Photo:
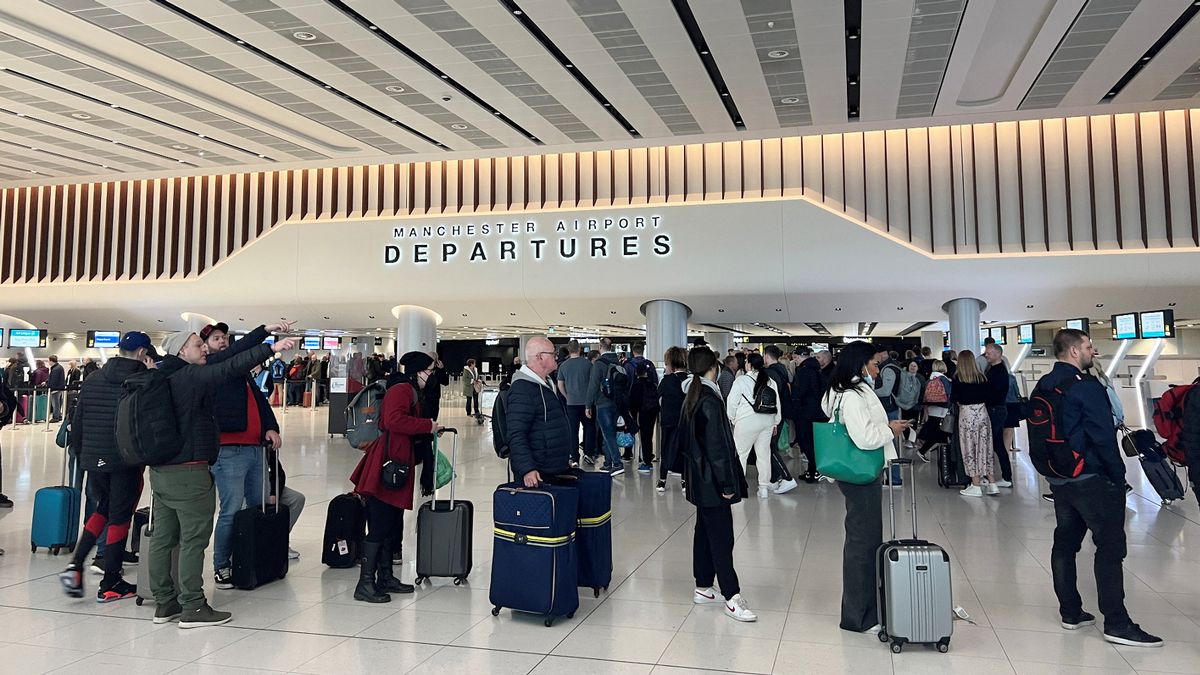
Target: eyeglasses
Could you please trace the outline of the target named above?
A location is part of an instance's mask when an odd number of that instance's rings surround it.
[[[551,351],[552,352],[539,352],[535,354],[536,357],[540,357],[544,355],[549,355],[552,357],[554,357],[556,353]]]

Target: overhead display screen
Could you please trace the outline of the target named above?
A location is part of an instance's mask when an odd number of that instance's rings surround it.
[[[322,344],[324,350],[335,350],[340,348],[341,341],[341,337],[323,337]]]
[[[121,336],[120,331],[87,331],[86,346],[89,348],[116,348],[119,344]]]
[[[306,350],[321,350],[321,338],[318,336],[312,336],[310,337],[304,337],[302,347]]]
[[[46,345],[46,331],[37,329],[11,329],[9,335],[9,346],[13,348],[44,348]]]
[[[999,345],[1003,346],[1007,344],[1006,339],[1007,331],[1006,327],[1001,326],[997,327],[990,328],[990,337]]]
[[[1136,339],[1138,336],[1138,326],[1137,315],[1133,313],[1117,314],[1112,315],[1112,336],[1114,340],[1123,340]]]
[[[4,347],[4,340],[5,330],[4,328],[0,328],[0,347]]]
[[[1173,309],[1139,313],[1139,320],[1141,337],[1145,339],[1156,338],[1170,338],[1175,336]]]
[[[1068,319],[1066,323],[1066,328],[1070,329],[1079,330],[1088,333],[1089,329],[1089,322],[1087,318],[1081,318],[1077,319]]]
[[[1017,344],[1034,344],[1034,324],[1022,324],[1018,326],[1018,333]]]

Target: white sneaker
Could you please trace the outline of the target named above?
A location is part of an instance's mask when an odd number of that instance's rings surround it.
[[[971,485],[959,491],[961,495],[971,497],[981,497],[985,494],[979,485]]]
[[[300,557],[300,553],[294,549],[288,547],[288,560],[298,560]]]
[[[862,632],[865,634],[878,635],[882,628],[881,624],[876,624]]]
[[[798,485],[797,481],[793,479],[786,479],[788,480],[783,480],[776,484],[774,490],[775,494],[784,494],[796,488]]]
[[[995,485],[1000,488],[1012,488],[1014,484],[1010,481],[1004,480],[996,481]]]
[[[757,615],[750,610],[747,603],[740,592],[725,602],[725,611],[726,615],[738,621],[747,622],[753,622],[757,620]]]
[[[703,589],[699,588],[694,589],[693,602],[696,604],[708,604],[720,602],[724,600],[717,594],[716,594],[713,587]]]
[[[759,499],[768,499],[770,494],[770,489],[764,486],[760,486],[757,491],[757,495]]]
[[[983,490],[984,494],[989,495],[997,495],[999,492],[999,487],[994,483],[990,483],[983,484]]]

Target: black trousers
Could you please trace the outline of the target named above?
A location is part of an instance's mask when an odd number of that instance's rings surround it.
[[[931,446],[941,443],[949,443],[950,439],[949,434],[941,430],[942,417],[936,417],[930,416],[926,420],[918,432],[918,438],[921,442],[918,448],[918,452],[925,453]]]
[[[577,441],[572,445],[571,458],[573,462],[578,463],[580,459],[579,439],[581,427],[586,431],[583,440],[586,453],[589,438],[587,437],[586,430],[591,420],[587,420],[585,414],[586,406],[580,405],[566,405],[568,424],[571,429],[571,438]],[[594,433],[591,438],[591,447],[593,451],[595,446]],[[594,423],[590,425],[594,430]]]
[[[367,525],[366,541],[381,544],[389,541],[393,542],[393,546],[398,550],[403,534],[403,526],[404,510],[393,506],[373,497],[368,497],[365,506],[365,514]]]
[[[1008,451],[1005,445],[1003,436],[1004,426],[1007,419],[1007,406],[1003,404],[998,406],[989,406],[988,411],[991,425],[993,449],[996,456],[1002,479],[1011,482],[1012,478],[1012,467]]]
[[[784,460],[777,449],[778,445],[779,436],[783,429],[783,424],[781,423],[776,433],[772,435],[770,442],[771,483],[776,483],[782,480],[792,480],[793,477]]]
[[[1053,486],[1056,523],[1051,559],[1054,588],[1060,604],[1060,615],[1065,619],[1078,617],[1083,608],[1077,585],[1076,556],[1089,529],[1096,548],[1094,560],[1094,575],[1096,580],[1099,610],[1104,616],[1106,629],[1118,629],[1129,625],[1131,620],[1124,604],[1122,563],[1126,555],[1125,512],[1125,487],[1115,485],[1105,478],[1094,476],[1084,480]]]
[[[476,415],[483,415],[483,412],[480,406],[479,399],[479,393],[473,390],[470,395],[466,396],[465,411],[468,416],[472,415],[474,410]]]
[[[638,412],[638,421],[641,449],[641,462],[647,464],[653,464],[655,458],[654,451],[654,431],[659,412],[657,409],[649,412]]]
[[[111,584],[121,578],[121,568],[124,561],[125,543],[128,537],[133,512],[140,497],[143,485],[143,468],[120,468],[111,472],[87,471],[88,492],[95,500],[95,507],[86,520],[81,537],[74,551],[73,562],[81,566],[94,545],[104,536],[104,566],[105,570],[104,583]]]
[[[878,610],[876,556],[883,539],[882,497],[880,479],[861,486],[838,481],[838,486],[844,496],[846,512],[844,524],[845,536],[843,551],[843,585],[840,627],[847,631],[861,632],[879,624]]]
[[[813,422],[809,421],[799,421],[796,425],[796,441],[807,462],[807,472],[810,474],[815,473],[816,469],[815,456],[815,447],[813,427]]]
[[[677,425],[671,425],[663,424],[661,432],[661,440],[662,444],[661,453],[662,457],[659,463],[658,474],[659,480],[665,480],[667,476],[668,471],[674,471],[682,474],[684,461],[674,451],[675,447],[673,437],[678,427]]]
[[[715,507],[697,507],[697,518],[694,532],[693,551],[693,572],[697,588],[707,588],[713,585],[714,579],[718,580],[722,595],[728,600],[741,591],[733,560],[734,536],[733,530],[732,510],[729,504]]]

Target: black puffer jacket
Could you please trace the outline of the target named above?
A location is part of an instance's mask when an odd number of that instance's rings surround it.
[[[221,362],[211,365],[191,365],[174,355],[165,357],[158,367],[169,375],[172,397],[180,431],[184,439],[183,446],[174,458],[162,463],[166,466],[202,461],[214,464],[219,454],[219,433],[213,407],[213,393],[223,383],[231,379],[240,382],[255,365],[265,362],[274,353],[269,345],[258,345],[244,352],[238,353]]]
[[[689,379],[689,386],[701,386],[700,398],[690,416],[685,412],[676,435],[677,449],[685,457],[686,499],[699,508],[710,508],[738,502],[748,494],[746,481],[732,436],[732,427],[727,416],[725,406],[718,389],[703,383],[692,384]],[[734,495],[731,499],[725,499],[724,494]]]
[[[109,359],[102,368],[86,379],[82,385],[71,423],[71,452],[80,459],[84,469],[89,471],[110,472],[115,469],[126,467],[117,447],[115,432],[115,422],[118,403],[123,394],[123,383],[130,376],[147,368],[142,362],[131,358],[115,357]]]
[[[571,454],[579,442],[573,437],[565,405],[555,389],[541,383],[523,371],[517,371],[508,393],[506,410],[508,442],[513,473],[516,480],[520,480],[525,474],[537,470],[545,478],[568,471]]]
[[[796,407],[796,420],[806,422],[826,422],[827,418],[822,410],[821,403],[825,388],[825,384],[820,365],[816,358],[808,358],[797,367],[792,386],[792,392]]]
[[[265,396],[250,377],[226,380],[215,391],[213,397],[215,414],[219,430],[223,432],[241,432],[246,430],[248,425],[247,412],[247,396],[250,391],[255,398],[262,430],[264,434],[268,431],[280,431],[274,414]],[[235,342],[225,350],[207,357],[207,365],[212,366],[261,344],[269,335],[264,326],[260,326]]]
[[[782,418],[786,420],[794,420],[796,416],[796,402],[791,392],[791,379],[786,367],[781,363],[776,362],[767,367],[767,372],[769,376],[775,383],[779,393],[781,412]]]
[[[1195,488],[1200,489],[1200,388],[1193,388],[1186,396],[1184,403],[1183,420],[1183,427],[1178,438],[1178,443],[1184,454],[1186,462],[1189,480]]]

